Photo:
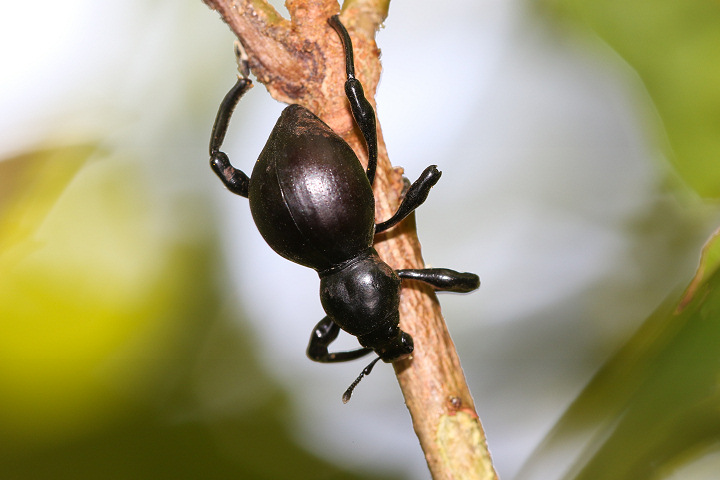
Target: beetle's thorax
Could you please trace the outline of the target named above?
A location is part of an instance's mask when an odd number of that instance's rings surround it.
[[[384,361],[389,362],[409,355],[413,348],[412,338],[399,328],[399,297],[401,281],[393,269],[381,260],[374,248],[370,247],[361,254],[331,268],[319,272],[320,280],[320,296],[323,307],[332,320],[345,331],[357,337],[363,347],[374,349]]]
[[[381,260],[374,248],[370,247],[359,255],[328,269],[319,272],[320,280],[320,294],[322,305],[326,312],[341,328],[355,336],[363,336],[387,325],[397,325],[399,301],[400,279],[390,266]]]

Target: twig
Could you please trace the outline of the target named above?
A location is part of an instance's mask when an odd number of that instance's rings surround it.
[[[286,5],[291,18],[287,21],[263,0],[203,0],[212,8],[218,11],[244,45],[250,57],[251,70],[277,100],[288,103],[298,103],[313,111],[349,143],[363,163],[367,162],[364,140],[355,127],[344,93],[344,58],[339,40],[327,23],[327,18],[339,12],[336,0],[287,0]],[[434,292],[422,284],[409,281],[402,291],[400,310],[401,328],[412,335],[416,349],[411,359],[395,363],[394,367],[419,440],[434,479],[496,479],[482,428],[453,344],[446,327]],[[372,105],[380,73],[379,51],[374,40],[377,29],[387,16],[389,0],[346,0],[341,18],[351,35],[355,52],[356,72]],[[377,237],[376,248],[382,258],[395,269],[424,267],[415,230],[414,220],[410,217],[397,227]],[[376,201],[376,219],[388,219],[397,207],[403,186],[402,169],[394,169],[389,161],[380,126],[378,121],[379,160],[374,186]]]

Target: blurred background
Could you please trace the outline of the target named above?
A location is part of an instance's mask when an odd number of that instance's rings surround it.
[[[246,200],[228,193],[206,164],[209,134],[219,102],[236,79],[231,32],[201,1],[37,1],[0,6],[0,339],[0,479],[28,479],[430,478],[391,367],[377,367],[346,406],[339,397],[366,362],[322,366],[306,359],[304,351],[312,328],[322,316],[316,273],[281,259],[263,242],[252,221]],[[384,68],[377,99],[379,118],[393,163],[414,180],[428,164],[438,164],[444,176],[416,217],[426,264],[479,273],[483,287],[471,295],[444,295],[440,298],[501,478],[714,479],[720,465],[720,313],[713,274],[718,256],[710,245],[693,289],[676,305],[697,269],[703,245],[720,222],[720,48],[720,5],[714,1],[455,0],[437,8],[437,1],[394,2],[378,38]],[[283,108],[258,84],[239,105],[225,147],[236,165],[249,171]]]

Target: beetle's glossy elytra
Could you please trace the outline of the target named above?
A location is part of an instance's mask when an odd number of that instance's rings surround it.
[[[228,156],[220,150],[234,109],[242,95],[252,86],[246,57],[241,48],[237,51],[240,75],[237,82],[223,99],[213,127],[209,149],[211,167],[231,192],[248,198],[254,222],[269,246],[284,258],[316,270],[320,279],[320,301],[327,315],[314,327],[307,349],[308,358],[320,362],[337,362],[355,359],[374,351],[379,357],[365,368],[342,397],[346,402],[360,379],[369,373],[377,360],[392,362],[409,356],[414,350],[412,337],[399,327],[399,303],[402,279],[421,281],[440,291],[469,292],[479,287],[478,275],[442,268],[394,270],[381,259],[373,247],[374,235],[395,226],[424,202],[441,174],[434,165],[427,168],[407,190],[397,212],[389,219],[376,225],[374,217],[375,208],[372,188],[377,161],[377,136],[374,110],[365,97],[360,83],[354,76],[353,52],[350,37],[338,17],[334,15],[328,22],[339,36],[345,52],[346,76],[345,91],[355,120],[364,137],[368,152],[368,167],[363,169],[356,155],[346,142],[321,120],[302,105],[290,105],[283,111],[253,169],[251,177],[231,165]],[[337,337],[341,329],[358,338],[361,348],[349,351],[329,352],[328,347]]]
[[[260,232],[270,246],[280,255],[292,261],[317,270],[325,270],[353,257],[359,252],[372,246],[374,225],[374,200],[372,189],[364,170],[349,145],[315,115],[300,105],[291,105],[283,111],[253,169],[248,197],[253,218]]]

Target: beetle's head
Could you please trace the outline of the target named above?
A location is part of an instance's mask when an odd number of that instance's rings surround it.
[[[413,340],[411,336],[399,329],[397,335],[390,341],[375,349],[379,356],[384,362],[388,363],[406,358],[413,352],[414,346]]]
[[[407,357],[413,352],[414,346],[412,337],[399,328],[397,316],[391,316],[385,325],[366,334],[357,336],[360,344],[367,348],[373,349],[385,363],[390,363]]]

